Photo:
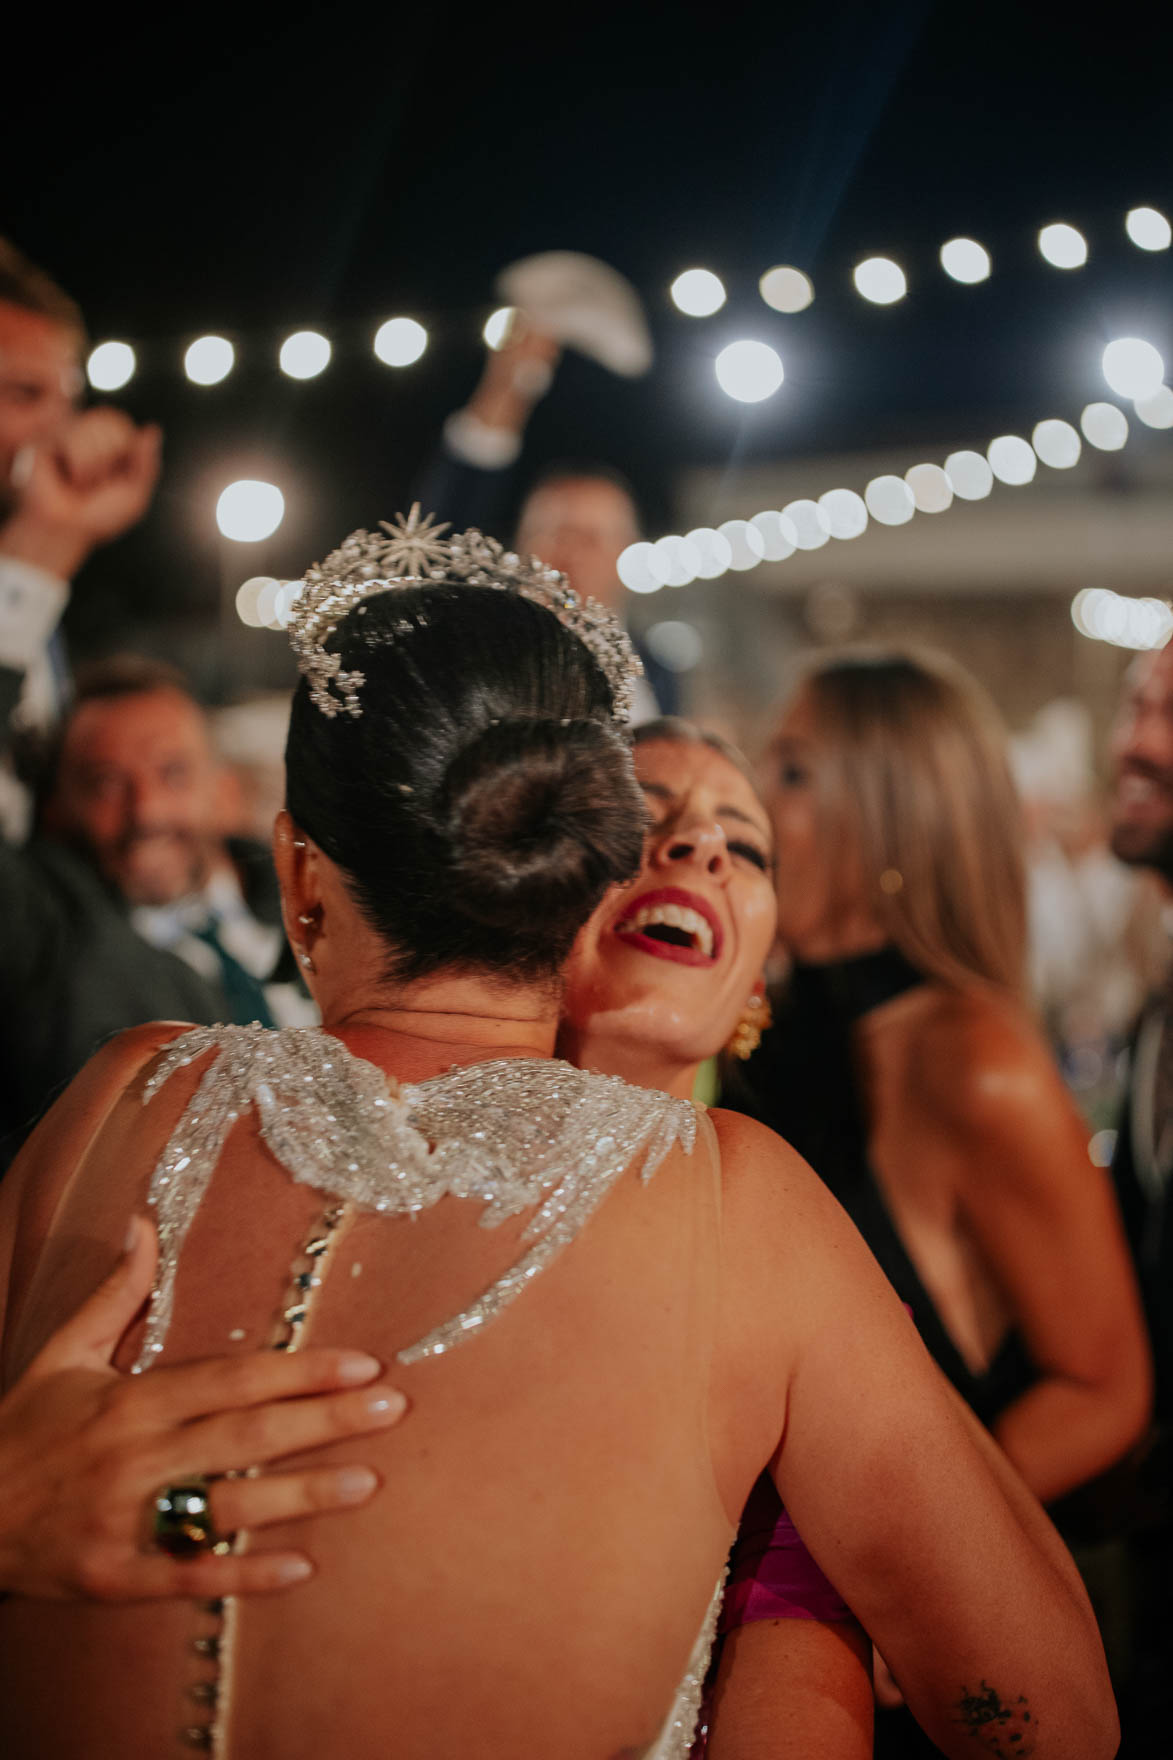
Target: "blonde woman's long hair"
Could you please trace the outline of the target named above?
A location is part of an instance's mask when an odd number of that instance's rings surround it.
[[[1007,760],[1004,728],[992,701],[970,675],[945,657],[927,652],[860,650],[840,651],[819,661],[806,673],[802,687],[826,746],[827,762],[819,767],[826,832],[858,852],[860,872],[888,937],[922,973],[958,989],[986,985],[1021,996],[1025,985],[1026,915],[1022,812]]]

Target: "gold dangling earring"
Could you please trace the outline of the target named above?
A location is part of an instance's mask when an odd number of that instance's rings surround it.
[[[768,999],[764,993],[755,992],[749,999],[741,1016],[726,1046],[727,1052],[741,1060],[748,1060],[759,1046],[763,1032],[772,1025],[772,1013]]]

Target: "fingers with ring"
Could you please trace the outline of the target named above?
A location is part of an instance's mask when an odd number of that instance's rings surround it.
[[[205,1552],[223,1555],[232,1552],[233,1536],[221,1536],[216,1529],[210,1507],[210,1488],[206,1479],[197,1475],[182,1482],[162,1487],[154,1496],[152,1509],[154,1546],[174,1558],[189,1558]]]

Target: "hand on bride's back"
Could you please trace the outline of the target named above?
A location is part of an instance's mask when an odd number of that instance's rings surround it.
[[[288,1549],[179,1560],[151,1547],[150,1508],[154,1494],[164,1485],[273,1461],[390,1426],[406,1409],[403,1396],[379,1380],[380,1364],[365,1354],[326,1349],[294,1353],[256,1352],[163,1368],[141,1376],[122,1375],[111,1366],[117,1344],[150,1292],[157,1252],[153,1228],[139,1220],[117,1269],[55,1335],[0,1401],[0,1592],[59,1599],[138,1600],[174,1596],[214,1597],[280,1590],[309,1578],[314,1566],[304,1554]],[[357,1464],[216,1481],[210,1492],[216,1530],[225,1533],[363,1504],[379,1486],[372,1470]]]

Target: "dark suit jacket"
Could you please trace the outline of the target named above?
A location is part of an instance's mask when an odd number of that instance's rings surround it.
[[[1129,1085],[1125,1095],[1111,1170],[1127,1236],[1142,1292],[1154,1356],[1156,1375],[1156,1418],[1164,1424],[1173,1423],[1173,1189],[1168,1181],[1160,1198],[1154,1198],[1141,1179],[1137,1167],[1132,1125],[1136,1061],[1133,1055]],[[1152,1103],[1143,1095],[1140,1103]]]
[[[0,1170],[7,1166],[38,1117],[103,1042],[125,1028],[159,1018],[211,1025],[232,1017],[221,987],[202,978],[176,955],[147,944],[132,928],[124,905],[82,853],[44,838],[19,849],[0,842]],[[229,844],[249,909],[264,922],[280,921],[277,881],[266,851],[260,845],[234,841]],[[20,674],[0,667],[0,729],[5,729],[20,687]],[[297,970],[286,947],[274,978],[293,977]]]

